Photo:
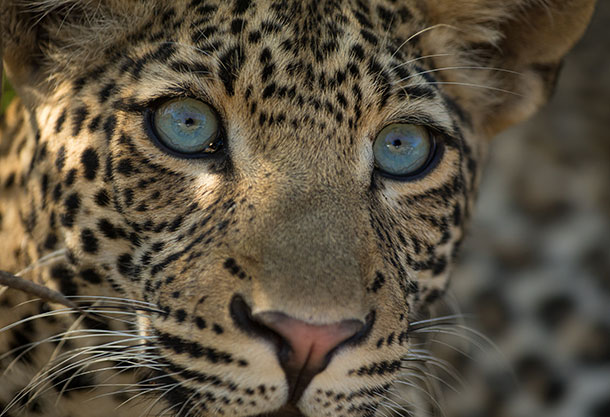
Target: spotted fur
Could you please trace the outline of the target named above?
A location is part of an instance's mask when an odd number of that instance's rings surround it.
[[[454,1],[206,1],[49,0],[21,2],[3,2],[2,38],[6,70],[21,99],[14,102],[0,124],[0,267],[15,273],[35,263],[23,276],[74,297],[103,318],[101,322],[73,315],[45,302],[23,303],[28,297],[13,290],[3,292],[1,325],[22,321],[1,334],[2,367],[11,367],[3,378],[0,399],[9,413],[22,407],[29,415],[94,415],[303,416],[373,416],[399,376],[410,351],[409,327],[444,290],[472,209],[487,137],[533,113],[548,98],[561,58],[584,30],[592,9],[592,1],[465,2],[457,8]],[[312,324],[329,324],[352,318],[368,324],[367,334],[335,353],[325,369],[313,378],[299,398],[293,398],[274,345],[239,326],[232,305],[238,298],[254,312],[277,311]],[[223,119],[226,149],[214,159],[184,159],[164,152],[150,140],[149,113],[164,98],[193,97],[213,105]],[[425,175],[405,181],[383,177],[373,166],[371,143],[381,128],[397,121],[426,126],[439,142],[438,163]],[[22,348],[49,337],[24,353]]]

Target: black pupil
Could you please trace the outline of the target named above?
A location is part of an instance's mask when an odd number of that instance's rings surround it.
[[[185,125],[188,127],[190,127],[194,125],[195,123],[193,119],[189,117],[185,121]]]
[[[392,141],[392,145],[396,147],[400,147],[402,145],[402,141],[399,139],[395,139]]]

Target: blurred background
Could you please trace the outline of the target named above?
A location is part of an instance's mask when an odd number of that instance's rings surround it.
[[[444,404],[446,417],[610,417],[610,0],[601,0],[586,35],[567,58],[553,100],[535,118],[495,138],[487,165],[473,222],[459,264],[454,274],[448,304],[457,303],[462,313],[474,313],[477,319],[467,324],[489,337],[497,346],[501,354],[471,332],[462,332],[465,337],[478,341],[482,349],[472,345],[466,348],[470,359],[451,349],[444,349],[443,356],[449,358],[467,382],[458,394],[447,394]]]
[[[437,342],[431,345],[438,357],[448,360],[461,375],[464,383],[447,378],[454,391],[445,386],[444,393],[434,414],[449,417],[610,417],[610,0],[600,0],[591,25],[583,39],[567,58],[555,95],[550,104],[533,119],[495,138],[485,172],[475,216],[458,266],[455,270],[444,313],[460,312],[477,316],[467,324],[492,340],[488,342],[470,330],[459,329],[459,335],[447,339],[452,348]],[[5,87],[2,109],[14,94]]]

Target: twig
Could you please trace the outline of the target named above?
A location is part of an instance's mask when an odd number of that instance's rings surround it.
[[[101,319],[95,317],[81,308],[61,293],[45,286],[37,284],[33,282],[17,276],[6,271],[0,270],[0,284],[26,293],[32,295],[36,296],[44,300],[60,304],[76,310],[88,317],[89,317],[101,322]]]

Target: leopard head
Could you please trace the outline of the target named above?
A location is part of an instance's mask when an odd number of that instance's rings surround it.
[[[42,278],[67,295],[119,296],[148,307],[134,325],[155,355],[159,383],[171,387],[163,397],[177,414],[248,416],[372,416],[400,374],[410,353],[410,324],[424,317],[426,309],[444,290],[472,208],[488,137],[532,114],[550,95],[562,57],[582,33],[593,9],[592,0],[437,1],[259,1],[60,0],[8,2],[1,26],[6,72],[22,99],[29,138],[12,160],[21,188],[6,195],[21,217],[30,259],[64,248],[68,259],[41,272]]]

